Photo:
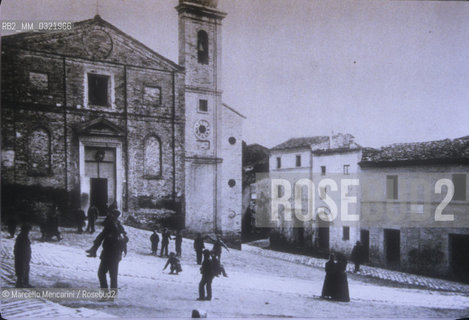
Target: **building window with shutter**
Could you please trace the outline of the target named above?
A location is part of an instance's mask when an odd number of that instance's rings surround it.
[[[277,169],[281,168],[281,157],[277,157],[276,159]]]
[[[326,166],[321,166],[321,175],[324,175],[322,176],[326,175]]]
[[[343,240],[349,240],[350,238],[350,227],[348,226],[343,226]]]
[[[301,167],[301,155],[296,155],[296,167]]]
[[[387,199],[390,200],[397,200],[398,198],[398,176],[396,175],[390,175],[386,177],[386,191]]]
[[[350,165],[344,165],[343,168],[343,174],[345,175],[349,175],[349,171]]]
[[[466,178],[466,174],[454,174],[452,175],[452,179],[454,186],[454,193],[453,200],[465,201],[466,199],[466,183],[467,185]]]

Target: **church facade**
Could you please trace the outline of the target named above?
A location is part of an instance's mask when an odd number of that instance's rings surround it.
[[[15,34],[2,39],[2,213],[26,217],[45,210],[53,203],[58,203],[64,222],[74,209],[80,207],[86,211],[92,203],[103,213],[113,201],[130,221],[148,226],[159,224],[186,229],[190,232],[219,232],[234,240],[239,237],[241,221],[241,134],[242,116],[221,101],[221,21],[226,14],[217,10],[214,1],[181,1],[176,9],[179,15],[179,64],[168,60],[99,17],[75,23],[71,31]]]

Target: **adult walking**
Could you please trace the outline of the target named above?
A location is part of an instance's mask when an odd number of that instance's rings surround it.
[[[199,283],[199,298],[196,300],[205,301],[203,300],[209,301],[212,297],[212,282],[214,275],[213,270],[214,268],[213,263],[210,257],[210,251],[206,249],[203,252],[204,259],[200,270],[202,277]]]
[[[359,271],[360,267],[360,264],[362,264],[364,259],[363,258],[363,246],[362,246],[360,241],[357,241],[355,245],[352,250],[351,259],[352,261],[355,265],[354,271],[355,273]]]
[[[100,287],[104,289],[108,289],[106,274],[109,273],[110,277],[110,286],[113,290],[118,288],[118,265],[122,258],[122,252],[125,256],[127,252],[127,245],[128,239],[125,231],[118,218],[120,214],[119,210],[114,210],[111,214],[107,216],[104,222],[104,227],[102,232],[97,236],[91,249],[87,250],[89,257],[96,257],[96,251],[102,243],[102,251],[100,256],[101,262],[98,271],[98,278],[100,283]]]
[[[198,233],[196,238],[194,241],[194,249],[196,253],[197,264],[200,265],[202,262],[202,253],[204,248],[205,248],[203,239],[201,233]]]
[[[95,232],[95,222],[97,218],[99,215],[99,211],[96,206],[92,205],[90,205],[89,210],[88,208],[87,215],[88,223],[86,231],[87,232],[91,233],[91,234]]]
[[[329,260],[326,262],[325,267],[325,271],[326,273],[323,285],[321,297],[325,299],[329,299],[332,298],[335,285],[334,283],[335,279],[335,274],[336,265],[334,259],[334,255],[331,253],[329,256]]]
[[[31,254],[31,243],[29,237],[29,233],[32,228],[28,225],[23,225],[20,232],[17,237],[15,243],[14,249],[15,267],[16,276],[17,276],[16,288],[30,288],[31,286],[29,283],[29,277]]]

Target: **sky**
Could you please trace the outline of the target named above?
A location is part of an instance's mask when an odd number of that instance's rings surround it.
[[[362,146],[375,147],[401,142],[411,142],[458,138],[469,134],[469,2],[458,1],[288,0],[219,0],[218,8],[229,15],[223,20],[222,41],[222,85],[224,102],[247,117],[243,125],[244,140],[249,144],[258,143],[270,148],[292,137],[329,135],[333,132],[351,133]],[[172,61],[178,62],[178,32],[176,0],[3,0],[0,6],[1,20],[53,20],[78,21],[92,18],[97,12],[104,19]]]

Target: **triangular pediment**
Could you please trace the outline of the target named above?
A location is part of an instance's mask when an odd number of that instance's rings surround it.
[[[124,136],[125,132],[124,129],[118,126],[112,122],[102,117],[100,117],[78,125],[76,128],[76,132],[80,135],[89,135],[110,136]]]
[[[99,16],[95,16],[95,18],[74,23],[70,31],[50,32],[29,32],[16,34],[2,37],[2,46],[13,46],[17,48],[59,55],[68,57],[88,59],[95,61],[107,61],[122,64],[152,68],[168,71],[183,71],[182,67],[170,60],[158,54],[140,42],[104,20]]]

